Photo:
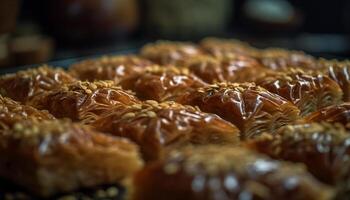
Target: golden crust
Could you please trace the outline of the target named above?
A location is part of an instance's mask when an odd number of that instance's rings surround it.
[[[30,106],[24,105],[22,105],[17,102],[5,97],[0,96],[0,131],[8,129],[11,129],[13,125],[17,122],[20,122],[25,120],[38,121],[46,120],[50,120],[54,119],[54,117],[46,111],[41,111],[34,108]]]
[[[35,107],[41,109],[45,109],[58,118],[66,117],[76,121],[80,121],[84,123],[90,123],[99,115],[115,106],[125,106],[132,105],[140,102],[131,92],[123,90],[122,88],[115,85],[113,81],[106,81],[84,82],[78,81],[74,83],[63,85],[56,89],[38,96],[30,103]]]
[[[252,199],[270,200],[275,199],[326,200],[331,199],[333,193],[330,189],[313,178],[302,166],[273,160],[242,148],[237,148],[225,146],[204,146],[202,147],[188,147],[178,150],[174,150],[168,155],[166,159],[152,163],[136,174],[134,181],[134,187],[130,199],[135,200],[150,200],[156,199],[161,200],[165,199],[169,200],[180,199],[206,200],[217,199],[240,199],[245,195]],[[293,184],[288,184],[291,180]]]
[[[52,68],[45,65],[40,67],[17,72],[18,73],[4,75],[0,77],[0,94],[20,102],[25,103],[29,102],[32,98],[46,91],[49,91],[58,87],[63,84],[75,82],[75,79],[63,70],[58,68]]]
[[[158,159],[163,156],[164,152],[171,148],[189,144],[236,144],[239,140],[239,131],[235,126],[213,114],[204,113],[191,106],[185,106],[172,102],[165,102],[159,103],[153,100],[149,100],[141,104],[136,104],[124,110],[119,109],[113,110],[91,124],[98,130],[119,136],[126,137],[140,145],[145,159],[150,160]]]
[[[196,56],[202,54],[201,50],[194,44],[185,42],[158,41],[157,42],[148,44],[143,47],[140,52],[141,56],[161,65],[177,65],[182,66],[185,60],[191,57]]]
[[[0,175],[13,182],[40,196],[50,196],[57,193],[72,191],[82,187],[92,187],[98,185],[116,183],[129,176],[142,167],[142,161],[140,160],[137,147],[132,143],[124,139],[109,136],[93,131],[87,127],[67,121],[45,121],[41,122],[24,122],[16,123],[13,129],[5,131],[0,135],[0,153],[1,157],[0,164]]]
[[[123,55],[121,56],[105,56],[97,59],[91,60],[84,60],[80,62],[74,64],[70,66],[69,72],[73,75],[79,79],[84,81],[107,80],[112,80],[118,83],[124,80],[132,77],[144,71],[145,67],[153,65],[151,61],[142,58],[136,55]]]
[[[177,101],[183,104],[198,106],[202,111],[207,112],[214,113],[236,125],[241,131],[241,137],[244,139],[256,136],[266,131],[271,132],[283,125],[294,122],[298,118],[299,110],[291,103],[282,97],[278,95],[271,93],[265,89],[252,83],[218,83],[206,87],[200,88],[193,92],[184,94],[183,96],[179,97]]]

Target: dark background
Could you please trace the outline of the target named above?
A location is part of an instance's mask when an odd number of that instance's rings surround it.
[[[146,42],[162,39],[197,41],[206,36],[215,36],[229,38],[236,38],[245,40],[258,47],[273,46],[301,50],[318,57],[345,59],[350,56],[350,1],[344,0],[321,1],[317,0],[179,0],[175,1],[159,0],[18,0],[17,4],[12,6],[18,9],[12,10],[5,4],[14,4],[12,0],[5,0],[0,4],[0,8],[9,13],[17,13],[16,21],[13,26],[0,32],[0,43],[2,35],[6,35],[6,41],[9,47],[9,62],[5,62],[7,66],[23,64],[27,64],[85,56],[117,52],[123,50],[137,49]],[[26,46],[26,42],[12,42],[19,38],[27,38],[34,35],[38,40]],[[0,16],[0,24],[11,24],[11,17],[4,17]],[[40,56],[35,61],[36,56],[26,56],[27,48]],[[34,44],[38,46],[35,50],[28,48]],[[39,45],[42,41],[50,41],[44,45]],[[21,53],[16,52],[19,48]]]

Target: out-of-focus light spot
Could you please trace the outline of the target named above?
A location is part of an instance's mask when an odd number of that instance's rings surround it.
[[[292,5],[288,2],[284,0],[250,0],[245,3],[245,4],[243,8],[247,16],[251,17],[251,18],[272,23],[285,23],[292,19],[294,15],[294,10]]]

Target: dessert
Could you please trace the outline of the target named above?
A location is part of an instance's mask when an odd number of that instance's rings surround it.
[[[254,153],[242,148],[238,148],[221,146],[205,146],[203,147],[187,147],[183,149],[172,151],[167,158],[150,164],[136,174],[134,181],[134,185],[130,196],[132,200],[164,200],[186,199],[199,200],[230,199],[250,199],[273,200],[287,199],[310,200],[326,200],[332,198],[332,191],[327,187],[316,180],[300,165],[273,160],[261,155]]]
[[[70,66],[69,72],[80,80],[86,81],[105,80],[112,80],[116,83],[120,83],[122,81],[132,77],[140,73],[142,73],[147,66],[151,66],[153,65],[151,61],[142,58],[136,55],[122,55],[118,56],[104,56],[100,58],[96,59],[90,59],[81,61]]]
[[[235,126],[228,122],[213,114],[205,113],[200,111],[194,107],[181,105],[174,102],[165,102],[159,103],[153,100],[149,100],[141,104],[136,104],[124,110],[118,109],[110,111],[97,120],[92,124],[97,130],[119,136],[128,138],[140,146],[142,152],[144,157],[147,161],[159,159],[170,149],[177,148],[184,145],[193,144],[197,145],[216,144],[229,144],[234,145],[239,142],[239,131]]]
[[[105,135],[92,130],[86,126],[73,123],[69,121],[44,121],[40,122],[26,121],[16,123],[13,128],[0,133],[0,176],[21,186],[35,194],[43,197],[47,197],[62,192],[70,192],[82,187],[91,187],[104,184],[117,183],[130,176],[142,167],[142,161],[139,156],[138,149],[136,145],[123,138],[118,138]]]
[[[111,81],[84,82],[78,81],[77,82],[63,85],[55,89],[36,96],[30,104],[39,109],[45,109],[58,118],[69,118],[75,121],[79,121],[85,123],[89,123],[95,120],[97,116],[110,109],[114,106],[122,105],[125,106],[132,105],[140,102],[131,92],[123,90],[122,88],[117,86]]]
[[[154,43],[147,44],[141,49],[140,54],[141,56],[154,62],[161,65],[179,65],[179,66],[183,65],[184,61],[189,58],[194,56],[201,55],[202,51],[194,44],[192,43],[182,42],[162,41],[158,41]]]
[[[240,129],[242,139],[246,139],[254,137],[264,132],[272,132],[282,126],[294,122],[298,119],[299,109],[290,102],[278,95],[270,92],[252,83],[218,83],[209,86],[200,88],[193,92],[183,94],[185,95],[179,97],[177,101],[181,103],[199,107],[202,111],[216,114],[226,120],[231,122]]]
[[[46,91],[49,91],[58,87],[63,84],[71,83],[76,81],[73,77],[63,70],[59,68],[53,68],[45,65],[40,67],[26,70],[20,71],[14,74],[8,74],[0,76],[0,95],[5,96],[17,101],[24,103],[30,102],[32,98]]]
[[[196,76],[190,73],[186,68],[172,67],[171,66],[167,67],[154,66],[147,68],[145,72],[137,76],[135,76],[134,80],[131,84],[123,83],[121,84],[125,85],[129,85],[128,89],[134,91],[139,98],[145,100],[168,101],[174,100],[180,95],[186,91],[192,91],[200,87],[208,85]]]

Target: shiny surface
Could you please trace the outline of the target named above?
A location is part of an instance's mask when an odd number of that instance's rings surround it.
[[[115,183],[128,176],[129,176],[142,167],[142,162],[139,157],[136,145],[124,139],[107,136],[96,132],[87,127],[67,121],[47,121],[39,122],[26,121],[15,124],[13,129],[4,131],[0,136],[0,175],[8,180],[13,181],[30,191],[40,196],[47,196],[62,192],[67,192],[72,191],[81,187],[91,187],[102,184]],[[123,162],[115,162],[121,160]]]
[[[236,125],[241,131],[241,138],[244,139],[250,138],[260,134],[266,131],[271,132],[283,125],[294,122],[298,118],[299,110],[291,103],[283,98],[264,89],[252,83],[245,83],[241,84],[235,83],[220,83],[201,88],[200,88],[193,92],[184,95],[178,99],[178,102],[195,106],[198,106],[202,111],[207,112],[214,113]]]
[[[313,125],[309,128],[285,125],[305,123],[313,114],[304,118],[305,114],[330,104],[338,104],[315,112],[314,120],[328,120],[345,124],[349,129],[346,103],[340,104],[342,90],[346,94],[348,78],[347,62],[317,60],[301,52],[273,48],[257,49],[239,41],[215,39],[204,39],[199,45],[190,43],[164,42],[149,44],[142,49],[142,55],[109,56],[83,61],[72,66],[69,72],[45,67],[0,77],[5,84],[0,86],[2,94],[21,97],[26,106],[7,100],[0,103],[0,176],[36,194],[49,196],[54,199],[62,194],[72,194],[68,199],[76,198],[72,195],[85,189],[90,191],[115,184],[129,183],[127,192],[137,199],[238,199],[242,200],[283,199],[330,199],[329,190],[312,177],[309,172],[334,188],[339,198],[348,199],[350,180],[348,175],[348,133],[341,128],[321,124]],[[28,104],[40,109],[46,109],[59,118],[69,117],[80,124],[64,121],[42,122],[47,118],[54,120],[47,112],[34,109]],[[141,168],[143,158],[146,162],[146,168],[141,171],[133,183],[121,181]],[[274,157],[270,158],[249,151],[245,147],[253,148]],[[72,75],[81,80],[108,79],[111,81],[79,82]],[[106,192],[98,191],[103,196],[94,196],[93,199],[104,199]],[[161,102],[170,99],[191,106],[170,102]],[[241,83],[248,81],[263,85],[267,90],[252,83]],[[278,159],[285,159],[292,162],[283,162]],[[230,81],[239,83],[216,82]]]
[[[274,70],[283,69],[293,68],[294,67],[306,69],[317,69],[317,63],[315,59],[311,56],[308,55],[303,52],[286,50],[282,49],[274,48],[266,48],[268,49],[261,50],[259,56],[257,57],[261,64],[266,67]]]
[[[158,103],[155,101],[147,101],[143,103],[131,106],[127,109],[123,110],[118,109],[110,111],[92,124],[96,129],[105,132],[115,135],[129,138],[140,146],[146,160],[153,160],[161,158],[166,150],[189,144],[203,145],[208,144],[236,144],[239,140],[239,131],[235,126],[213,114],[204,113],[190,106],[185,106],[172,102],[166,102]]]
[[[227,39],[209,38],[205,38],[200,42],[200,46],[208,53],[213,56],[217,58],[221,58],[232,55],[242,55],[250,57],[255,59],[262,65],[267,68],[275,70],[278,69],[284,69],[292,67],[296,67],[309,68],[315,69],[317,66],[317,62],[313,57],[308,55],[303,52],[298,51],[294,51],[276,48],[272,48],[260,49],[255,48],[246,43],[237,40]]]
[[[276,159],[280,159],[295,162],[299,162],[305,164],[311,173],[320,180],[328,184],[335,185],[339,184],[340,185],[349,180],[350,176],[350,136],[342,126],[335,125],[324,123],[309,123],[311,124],[289,125],[282,128],[273,136],[267,136],[259,138],[254,141],[248,142],[248,146],[262,153],[264,153]]]
[[[167,67],[154,66],[152,67],[148,67],[145,72],[134,78],[134,83],[130,85],[129,89],[133,90],[140,99],[147,100],[165,101],[170,100],[174,100],[180,95],[187,91],[192,91],[200,87],[208,85],[196,76],[190,73],[187,69],[183,68],[169,66]]]
[[[259,51],[247,43],[232,39],[228,39],[210,38],[211,37],[203,39],[200,43],[200,47],[205,50],[204,51],[213,56],[217,58],[219,58],[227,56],[232,54],[237,55],[243,55],[252,57],[256,57],[258,55]]]
[[[173,200],[177,199],[210,200],[279,200],[283,199],[296,200],[322,200],[331,199],[332,192],[306,172],[302,166],[270,159],[264,156],[249,151],[243,148],[237,148],[221,146],[206,146],[204,147],[189,147],[182,149],[172,151],[166,159],[152,163],[136,174],[134,181],[134,185],[133,192],[131,196],[131,200]]]
[[[305,117],[305,121],[310,122],[321,122],[323,121],[331,123],[339,123],[344,124],[345,128],[350,129],[350,122],[349,124],[350,118],[350,102],[346,102],[338,105],[332,105],[314,112],[309,115]]]
[[[30,102],[33,97],[47,91],[54,89],[63,84],[75,82],[76,80],[63,70],[58,68],[53,68],[46,66],[42,66],[42,67],[30,69],[18,72],[14,74],[10,74],[4,75],[0,77],[0,94],[4,96],[12,98],[14,100],[24,103]]]
[[[89,123],[95,120],[102,113],[109,110],[114,106],[123,105],[123,106],[132,105],[140,102],[131,92],[123,90],[123,89],[117,86],[111,81],[84,82],[78,81],[74,83],[63,85],[54,90],[42,94],[33,99],[31,104],[35,107],[41,109],[46,109],[56,117],[61,118],[66,117],[76,121],[80,121],[84,123]]]
[[[198,76],[208,83],[212,83],[225,81],[236,82],[246,82],[250,80],[254,77],[260,76],[261,71],[264,70],[258,62],[254,59],[246,56],[240,55],[229,55],[222,58],[214,58],[210,56],[200,56],[196,57],[186,60],[185,65],[189,70],[191,72]]]
[[[344,93],[343,98],[344,101],[350,101],[350,62],[348,61],[343,61],[341,62],[337,61],[333,61],[321,60],[319,63],[323,69],[324,73],[326,74],[332,79],[337,82],[342,89],[343,93]]]
[[[126,79],[130,78],[143,72],[146,66],[152,66],[152,62],[141,58],[135,55],[124,55],[122,56],[106,56],[93,60],[85,60],[74,64],[70,66],[70,73],[74,76],[81,80],[87,81],[102,80],[112,80],[118,83]]]
[[[197,56],[202,54],[202,52],[195,44],[191,43],[182,42],[162,41],[156,41],[158,42],[148,44],[146,45],[142,48],[140,53],[142,57],[146,58],[158,64],[165,65],[175,65],[182,66],[185,60],[191,57]]]
[[[261,86],[273,93],[277,94],[285,98],[290,101],[299,108],[301,112],[300,114],[304,116],[316,110],[330,105],[337,104],[341,102],[343,93],[341,89],[338,84],[327,76],[323,75],[317,75],[301,69],[289,69],[284,71],[268,73],[263,76],[263,77],[256,80],[256,84]]]
[[[20,122],[24,120],[31,120],[36,121],[51,120],[55,118],[51,115],[51,114],[46,111],[41,111],[34,108],[30,106],[25,105],[21,105],[21,104],[8,98],[0,96],[0,132],[7,129],[11,129],[15,123]]]

